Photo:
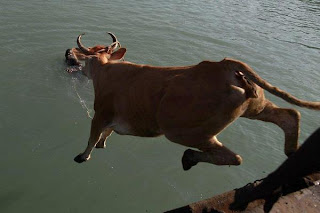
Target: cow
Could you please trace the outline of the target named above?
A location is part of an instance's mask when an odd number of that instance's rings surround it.
[[[103,45],[97,45],[93,47],[85,48],[82,52],[79,48],[75,48],[67,49],[65,53],[65,58],[66,62],[69,67],[65,70],[70,73],[80,71],[82,70],[82,65],[80,61],[83,60],[90,55],[93,55],[100,52],[107,52],[111,53],[116,49],[121,47],[121,45],[117,38],[113,33],[109,32],[107,32],[111,37],[113,41],[113,43],[112,44],[107,46]],[[81,36],[85,34],[83,32],[78,38],[81,39]],[[77,38],[77,44],[79,41]]]
[[[113,131],[121,135],[128,135],[144,137],[153,137],[164,135],[169,141],[195,149],[187,149],[184,153],[182,159],[183,170],[188,170],[199,162],[205,162],[217,165],[241,165],[242,157],[230,150],[218,140],[217,135],[238,118],[241,117],[273,123],[277,125],[284,131],[285,137],[284,153],[288,156],[295,152],[298,147],[300,113],[295,109],[281,108],[265,98],[264,89],[290,103],[298,106],[316,110],[320,110],[320,102],[311,102],[301,100],[263,80],[249,65],[238,60],[226,58],[219,62],[209,61],[203,61],[196,65],[173,67],[159,67],[148,65],[143,65],[119,60],[123,58],[127,49],[122,47],[111,53],[104,51],[97,52],[85,58],[85,65],[82,71],[87,77],[93,81],[94,91],[94,108],[95,112],[91,125],[91,129],[88,144],[84,152],[76,156],[74,160],[79,163],[89,160],[93,148],[104,148],[108,137]],[[85,53],[87,49],[81,42],[78,35],[78,44],[79,50]]]

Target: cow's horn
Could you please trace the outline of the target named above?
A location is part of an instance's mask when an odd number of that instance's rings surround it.
[[[84,33],[80,34],[77,38],[77,44],[79,48],[82,52],[86,54],[90,54],[90,52],[88,48],[86,48],[83,44],[82,46],[81,40],[81,36],[85,34],[86,33]]]
[[[119,45],[120,48],[121,46],[120,42],[119,42],[114,34],[110,32],[106,32],[112,37],[113,41],[113,42],[110,46],[112,50],[116,49]]]
[[[116,37],[113,33],[110,32],[106,32],[112,37],[113,41],[114,44],[114,42],[118,42],[117,38]]]

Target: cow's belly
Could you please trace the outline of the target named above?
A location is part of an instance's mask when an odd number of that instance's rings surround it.
[[[119,122],[114,122],[110,125],[110,129],[111,128],[117,133],[123,135],[131,135],[133,134],[133,130],[129,124],[125,122],[121,122],[117,121]]]
[[[109,128],[113,129],[117,134],[124,135],[130,135],[144,137],[155,137],[161,135],[162,135],[162,132],[158,129],[160,128],[155,128],[155,126],[149,125],[151,126],[145,125],[139,125],[140,122],[134,122],[137,124],[134,124],[126,120],[117,118],[119,119],[115,119],[109,126]]]

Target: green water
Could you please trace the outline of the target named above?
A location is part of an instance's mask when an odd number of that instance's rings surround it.
[[[252,66],[260,75],[271,83],[305,100],[319,101],[320,79],[320,1],[273,1],[214,1],[168,0],[130,1],[126,0],[110,1],[81,1],[0,0],[0,136],[0,212],[162,212],[224,192],[265,176],[276,168],[285,158],[283,151],[284,138],[281,130],[272,124],[240,118],[218,137],[224,144],[243,157],[243,165],[236,167],[220,167],[201,163],[187,172],[183,171],[180,160],[186,148],[170,142],[163,137],[147,139],[135,137],[112,135],[105,150],[95,150],[91,160],[80,165],[72,160],[86,145],[89,134],[90,122],[87,111],[93,116],[93,83],[81,75],[71,75],[65,72],[64,51],[76,45],[75,40],[78,34],[86,32],[82,42],[88,46],[111,43],[111,39],[106,34],[107,30],[113,32],[128,50],[126,60],[138,63],[166,66],[195,64],[203,60],[220,60],[227,56],[242,60]],[[320,124],[318,112],[296,107],[302,114],[300,142],[307,138]],[[268,98],[283,107],[295,107],[275,97],[267,94]]]

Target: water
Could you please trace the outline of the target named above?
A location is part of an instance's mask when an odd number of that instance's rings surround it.
[[[285,158],[283,151],[284,136],[281,130],[272,124],[244,119],[239,119],[221,134],[219,139],[244,158],[243,166],[235,167],[220,167],[201,163],[187,172],[183,172],[180,160],[186,148],[169,142],[163,137],[149,139],[112,134],[105,150],[95,150],[90,161],[80,165],[73,162],[73,157],[84,149],[89,135],[90,119],[87,114],[93,115],[93,84],[82,76],[65,73],[64,50],[76,45],[75,39],[79,33],[87,32],[82,41],[85,45],[108,44],[112,41],[105,32],[110,31],[115,33],[123,45],[128,49],[126,60],[134,62],[165,66],[176,65],[191,65],[207,59],[218,61],[227,56],[242,60],[252,66],[260,75],[271,83],[305,100],[319,101],[320,79],[319,68],[320,54],[320,5],[318,1],[208,1],[164,1],[160,0],[138,1],[119,0],[115,1],[81,1],[0,0],[0,44],[1,48],[0,109],[0,132],[1,136],[0,151],[0,212],[161,212],[207,198],[263,177],[276,168]],[[319,126],[319,112],[296,107],[302,114],[300,142],[304,140]],[[283,107],[294,107],[275,97],[267,94],[272,101]]]

